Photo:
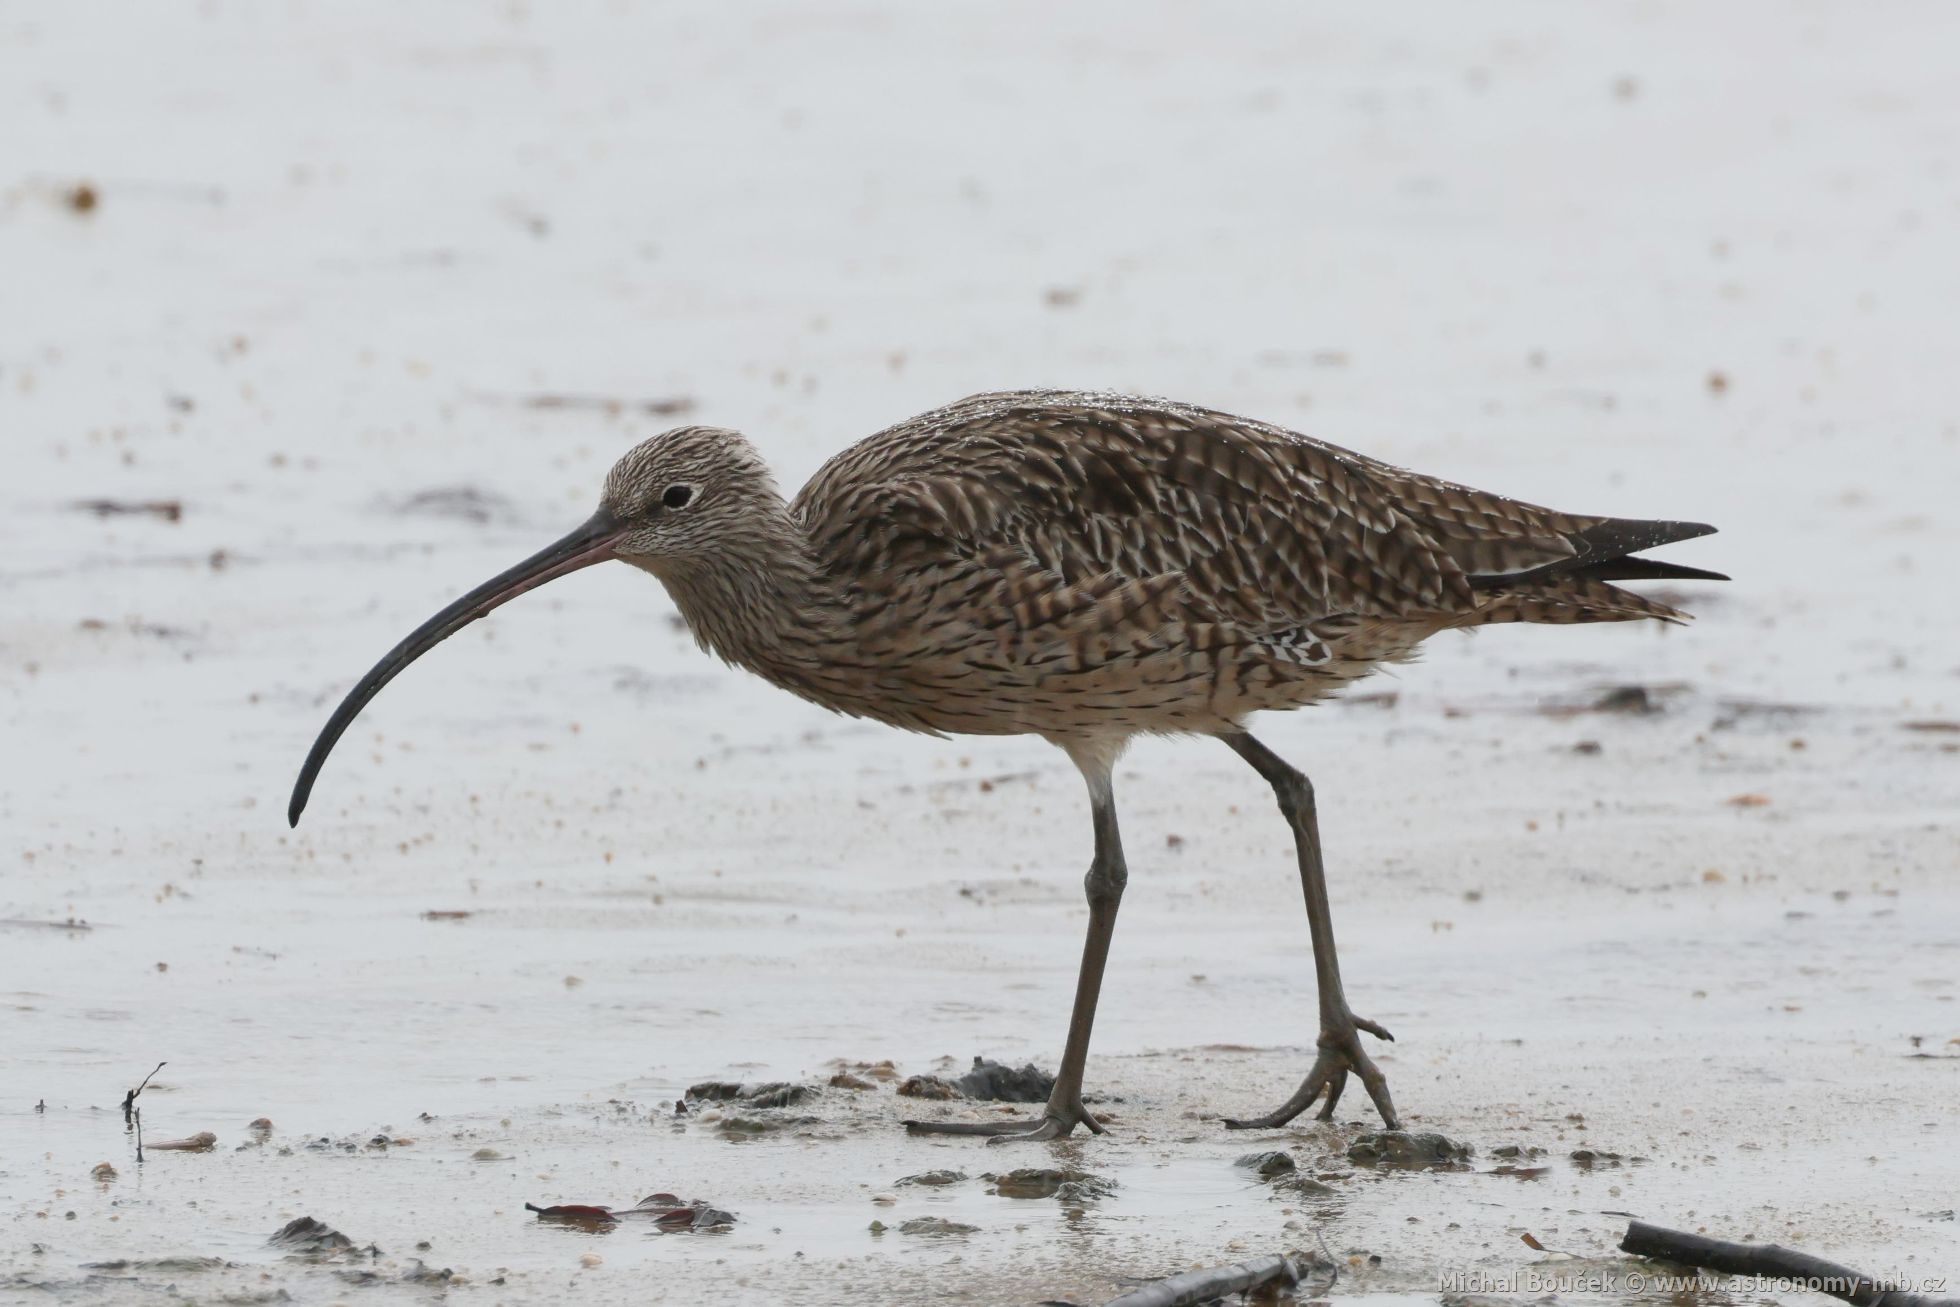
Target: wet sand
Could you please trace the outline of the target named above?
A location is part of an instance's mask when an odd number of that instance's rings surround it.
[[[1797,1246],[1885,1276],[1960,1277],[1951,1181],[1960,1158],[1960,746],[1952,501],[1960,410],[1942,336],[1956,276],[1941,41],[1824,10],[1737,6],[1730,18],[1599,10],[1500,38],[1435,10],[1419,41],[1357,16],[1157,27],[1085,13],[1033,50],[977,18],[846,11],[405,18],[383,9],[287,20],[158,8],[103,38],[65,10],[0,38],[0,69],[32,148],[0,211],[20,276],[0,347],[0,737],[0,1298],[63,1301],[466,1301],[1101,1302],[1129,1278],[1293,1248],[1326,1249],[1343,1271],[1333,1295],[1433,1303],[1442,1289],[1632,1267],[1612,1252],[1628,1218]],[[1315,777],[1350,998],[1398,1036],[1378,1053],[1409,1124],[1470,1146],[1465,1170],[1384,1171],[1346,1157],[1372,1123],[1357,1089],[1331,1126],[1230,1134],[1217,1118],[1270,1108],[1311,1060],[1312,973],[1287,832],[1255,775],[1209,741],[1146,741],[1117,776],[1132,871],[1089,1070],[1108,1136],[1010,1148],[904,1134],[905,1116],[999,1111],[828,1087],[841,1062],[956,1075],[975,1055],[1054,1066],[1080,945],[1089,830],[1078,777],[1038,742],[920,739],[831,717],[706,660],[650,580],[619,567],[574,576],[470,629],[388,690],[342,745],[296,833],[282,810],[305,745],[349,681],[421,617],[582,518],[617,452],[677,420],[644,400],[749,431],[792,485],[849,438],[963,392],[1016,384],[1122,385],[1255,413],[1420,469],[1578,510],[1714,520],[1724,533],[1668,553],[1738,579],[1684,593],[1692,629],[1490,630],[1261,734]],[[628,1205],[662,1191],[734,1214],[718,1232],[541,1223],[524,1204]],[[817,1086],[789,1108],[672,1107],[690,1085],[713,1079]],[[1026,1166],[1080,1169],[1107,1193],[1009,1198],[983,1177]],[[355,1253],[296,1259],[265,1240],[300,1215],[344,1231]],[[118,1104],[163,1059],[141,1102],[149,1142],[214,1132],[212,1151],[135,1153]],[[1331,1194],[1297,1193],[1233,1163],[1278,1148]],[[1651,712],[1594,706],[1637,684]],[[974,1229],[905,1233],[928,1216]]]

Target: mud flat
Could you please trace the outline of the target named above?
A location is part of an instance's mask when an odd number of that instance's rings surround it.
[[[1960,426],[1949,339],[1953,13],[1891,29],[1856,11],[1741,4],[1706,12],[1564,10],[1502,40],[1439,8],[1414,39],[1384,17],[993,10],[488,11],[131,9],[108,35],[67,7],[0,31],[0,80],[23,168],[0,197],[9,282],[0,350],[0,1297],[52,1301],[665,1301],[1098,1303],[1135,1278],[1299,1248],[1331,1257],[1344,1295],[1413,1302],[1600,1274],[1626,1298],[1626,1220],[1800,1246],[1890,1279],[1960,1274],[1952,1181],[1960,1120],[1960,619],[1948,594]],[[958,1078],[976,1056],[1053,1067],[1081,940],[1087,829],[1073,769],[1039,743],[921,740],[827,716],[703,659],[645,576],[600,568],[501,612],[389,689],[337,755],[299,832],[284,827],[285,787],[333,698],[404,630],[583,516],[620,448],[679,420],[744,427],[793,484],[844,441],[960,393],[1022,383],[1140,387],[1258,414],[1423,470],[1584,511],[1709,519],[1724,532],[1669,554],[1738,578],[1683,594],[1692,630],[1488,631],[1325,708],[1264,724],[1264,738],[1315,776],[1350,997],[1398,1038],[1377,1051],[1409,1124],[1469,1150],[1402,1167],[1352,1094],[1335,1123],[1245,1135],[1220,1127],[1287,1094],[1311,1058],[1312,976],[1288,837],[1257,777],[1206,741],[1145,742],[1117,776],[1132,871],[1089,1068],[1108,1136],[1012,1149],[904,1134],[903,1116],[1003,1109],[897,1095],[906,1077]],[[707,1081],[799,1092],[674,1103]],[[142,1161],[120,1103],[159,1060],[143,1096]]]

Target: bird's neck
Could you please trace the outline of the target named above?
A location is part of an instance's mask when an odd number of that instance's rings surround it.
[[[816,683],[845,646],[842,604],[820,569],[804,529],[780,502],[719,538],[714,553],[684,558],[665,558],[639,563],[662,581],[699,645],[720,657],[808,698],[825,700]]]

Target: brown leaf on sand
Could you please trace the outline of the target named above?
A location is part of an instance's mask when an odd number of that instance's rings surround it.
[[[542,1207],[526,1203],[526,1209],[535,1212],[541,1220],[568,1224],[591,1225],[606,1225],[618,1220],[608,1208],[577,1204],[570,1204]]]
[[[172,1151],[205,1152],[211,1151],[217,1143],[217,1136],[212,1132],[206,1131],[186,1138],[156,1142],[144,1142],[145,1149],[151,1151]]]
[[[633,1209],[617,1214],[622,1217],[649,1218],[665,1230],[704,1230],[732,1225],[735,1219],[733,1215],[698,1200],[684,1203],[671,1193],[657,1193],[642,1199]]]
[[[732,1214],[700,1201],[685,1202],[673,1194],[663,1192],[647,1196],[631,1208],[623,1209],[577,1204],[542,1207],[527,1203],[525,1209],[536,1213],[540,1220],[595,1230],[608,1229],[625,1221],[649,1221],[663,1231],[710,1230],[732,1225],[736,1219]]]

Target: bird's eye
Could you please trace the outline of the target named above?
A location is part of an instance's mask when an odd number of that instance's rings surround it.
[[[661,497],[662,504],[669,509],[679,509],[684,507],[692,500],[694,493],[693,487],[683,484],[676,484],[666,488]]]

